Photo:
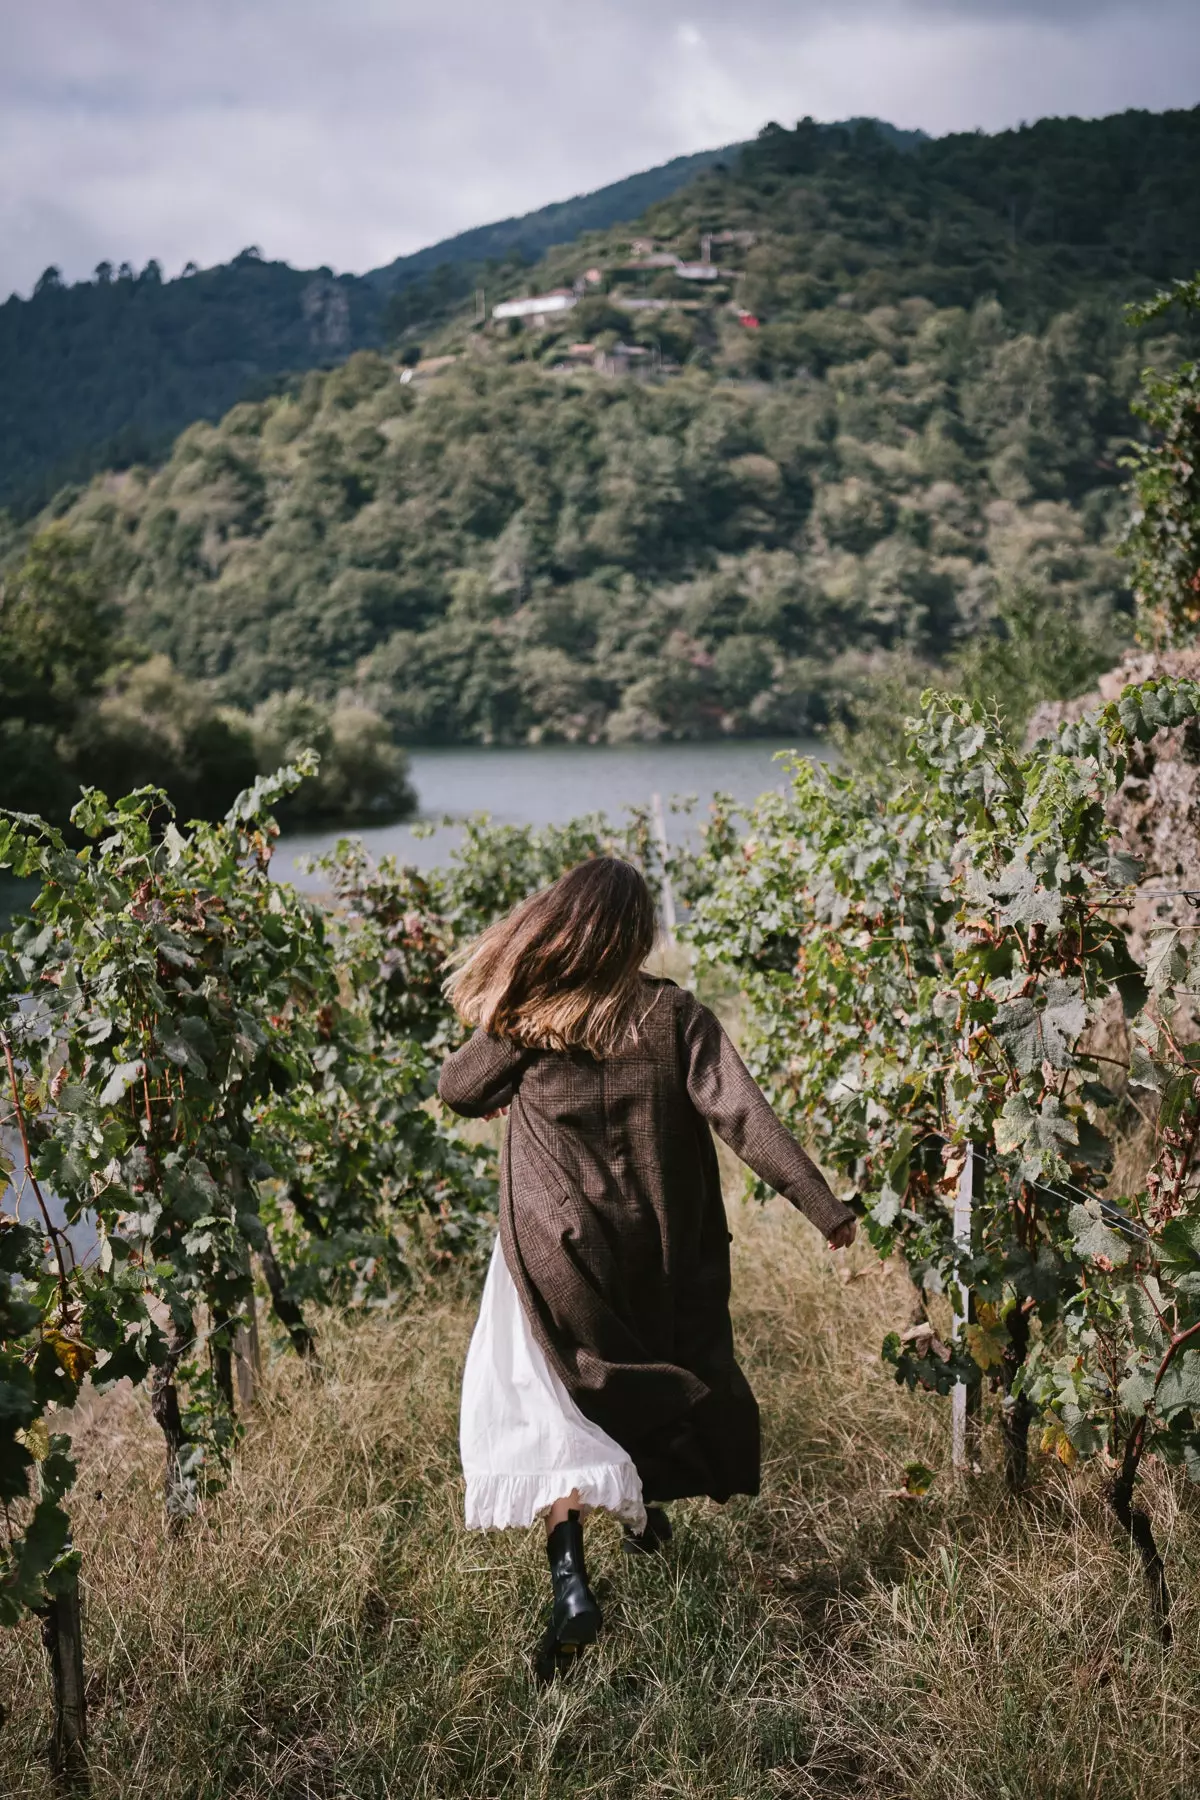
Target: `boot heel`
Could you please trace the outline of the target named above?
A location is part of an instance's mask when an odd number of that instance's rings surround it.
[[[602,1623],[602,1614],[598,1605],[593,1602],[593,1608],[575,1613],[563,1619],[560,1624],[556,1619],[555,1629],[560,1648],[567,1651],[574,1652],[584,1649],[596,1640]]]

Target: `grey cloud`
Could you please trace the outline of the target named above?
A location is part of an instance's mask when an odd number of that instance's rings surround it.
[[[406,0],[193,0],[181,7],[150,0],[40,0],[36,8],[0,0],[9,12],[0,77],[0,290],[27,286],[51,260],[76,277],[103,255],[139,263],[157,255],[168,268],[226,258],[250,241],[299,263],[364,269],[466,226],[560,199],[685,151],[750,135],[765,119],[873,113],[934,131],[1001,126],[1045,113],[1194,104],[1200,96],[1200,19],[1193,0],[738,0],[595,0],[588,5],[462,0],[441,14]]]

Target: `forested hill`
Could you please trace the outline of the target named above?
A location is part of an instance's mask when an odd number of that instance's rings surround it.
[[[697,177],[715,168],[727,169],[736,164],[748,145],[736,144],[679,158],[594,192],[548,206],[530,214],[470,230],[399,259],[370,274],[367,279],[390,289],[403,285],[438,268],[501,261],[515,253],[531,261],[555,245],[572,243],[586,232],[607,230],[613,224],[635,221],[660,200],[666,199]],[[880,133],[886,142],[901,151],[929,141],[925,132],[902,130],[882,121],[856,119],[816,127],[822,134],[850,132],[866,124]]]
[[[28,301],[12,296],[0,309],[0,503],[22,514],[50,498],[64,483],[85,480],[96,470],[161,458],[181,429],[196,418],[218,418],[232,403],[286,371],[342,360],[360,343],[376,341],[380,298],[354,278],[334,278],[329,271],[301,272],[249,250],[227,264],[165,282],[153,261],[140,275],[101,264],[94,282],[65,285],[49,269]]]
[[[199,418],[218,419],[235,401],[267,392],[286,374],[338,363],[358,348],[382,346],[398,321],[447,313],[481,281],[504,288],[553,245],[632,219],[715,165],[735,161],[744,147],[738,144],[682,157],[578,197],[456,235],[361,276],[298,270],[248,249],[230,263],[165,282],[156,261],[141,272],[99,264],[94,280],[66,286],[53,268],[46,271],[29,301],[13,296],[0,309],[0,505],[25,513],[45,503],[64,483],[84,481],[97,469],[154,460],[165,454],[178,431]],[[898,148],[923,141],[923,134],[878,126]],[[388,311],[388,302],[418,283],[417,303]],[[863,122],[821,127],[834,134]]]
[[[1196,114],[1130,114],[1100,122],[1048,121],[1019,132],[932,140],[868,121],[767,131],[758,143],[683,158],[539,212],[466,232],[361,277],[292,269],[248,251],[224,266],[165,282],[154,262],[141,273],[101,265],[95,280],[66,287],[48,270],[33,297],[0,305],[0,505],[24,513],[47,500],[64,482],[86,480],[93,470],[158,458],[187,423],[218,417],[237,400],[263,393],[288,373],[335,363],[361,347],[379,347],[405,328],[427,335],[482,284],[491,298],[520,289],[528,262],[557,244],[637,218],[646,207],[687,187],[716,219],[742,208],[782,225],[773,184],[808,186],[820,197],[809,273],[836,256],[838,236],[856,247],[846,271],[863,301],[857,259],[874,255],[909,267],[910,287],[939,299],[971,297],[1008,278],[1004,298],[1039,299],[1044,312],[1061,303],[1065,287],[1086,288],[1106,278],[1172,275],[1194,253],[1197,201]],[[699,174],[723,164],[716,201]],[[1039,290],[1026,291],[1040,254],[1049,271]],[[732,174],[741,154],[749,183]]]
[[[94,280],[67,285],[48,269],[27,301],[13,295],[0,309],[0,506],[24,512],[43,503],[65,483],[86,480],[94,470],[159,458],[182,428],[200,418],[218,419],[238,399],[269,391],[281,375],[339,362],[360,347],[379,347],[388,330],[384,310],[391,295],[436,270],[455,298],[481,275],[513,278],[552,245],[636,216],[723,158],[737,157],[739,144],[674,160],[572,200],[462,233],[361,276],[298,270],[248,249],[230,263],[165,281],[156,261],[141,272],[99,264]]]
[[[592,233],[489,294],[580,284],[578,304],[542,330],[479,322],[446,292],[412,287],[393,326],[427,352],[418,375],[370,352],[184,433],[164,467],[98,479],[64,514],[136,638],[220,699],[248,707],[296,685],[326,699],[348,692],[377,710],[402,742],[805,732],[883,669],[931,667],[1026,620],[1042,632],[1031,681],[1084,680],[1119,638],[1126,599],[1114,542],[1123,511],[1120,460],[1141,364],[1179,355],[1179,343],[1135,337],[1120,302],[1200,263],[1200,113],[1051,122],[995,138],[964,136],[898,150],[876,129],[768,128],[732,169],[709,172],[649,210],[634,246],[630,228]],[[699,281],[687,273],[709,233],[716,265]]]

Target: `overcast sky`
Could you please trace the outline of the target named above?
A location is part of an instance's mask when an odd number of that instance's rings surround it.
[[[250,243],[299,265],[364,270],[460,230],[588,190],[673,156],[751,136],[764,121],[873,115],[933,133],[1009,126],[1050,113],[1094,116],[1132,106],[1156,109],[1200,104],[1200,0],[679,0],[335,0],[0,0],[0,292],[25,291],[50,262],[79,279],[102,258],[142,265],[153,255],[174,275],[189,257],[202,264],[225,260]]]

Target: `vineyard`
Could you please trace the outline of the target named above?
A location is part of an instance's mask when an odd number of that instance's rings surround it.
[[[348,1775],[329,1748],[281,1776],[226,1722],[200,1765],[151,1768],[138,1794],[458,1792],[908,1793],[918,1774],[871,1761],[884,1703],[859,1697],[860,1743],[828,1752],[807,1631],[859,1680],[885,1592],[896,1637],[947,1646],[971,1569],[1043,1567],[1049,1539],[1110,1573],[1105,1682],[1122,1654],[1127,1691],[1153,1696],[1194,1677],[1192,1567],[1200,1444],[1200,917],[1172,867],[1146,868],[1114,839],[1113,808],[1164,748],[1200,762],[1200,684],[1161,674],[1020,747],[995,711],[956,695],[929,693],[890,772],[793,765],[790,788],[739,820],[717,808],[692,849],[669,853],[648,812],[536,831],[473,822],[445,867],[425,875],[345,842],[322,865],[327,907],[270,878],[275,808],[315,771],[311,757],[255,783],[219,825],[180,824],[161,793],[82,794],[67,834],[24,814],[0,821],[0,864],[37,883],[37,898],[0,943],[4,1211],[0,1216],[0,1613],[28,1688],[36,1631],[53,1726],[44,1779],[60,1791],[120,1791],[88,1746],[131,1706],[91,1680],[92,1575],[74,1523],[108,1490],[107,1541],[155,1542],[157,1608],[139,1624],[107,1586],[105,1617],[171,1663],[169,1607],[204,1610],[183,1571],[204,1565],[220,1588],[233,1545],[256,1545],[260,1588],[283,1542],[308,1580],[300,1636],[332,1686],[366,1684],[385,1619],[395,1668],[412,1676],[389,1726],[396,1762],[343,1716]],[[686,907],[695,977],[737,1008],[746,1054],[775,1103],[863,1212],[867,1238],[842,1282],[790,1248],[771,1209],[738,1224],[749,1362],[783,1408],[764,1506],[697,1518],[668,1612],[681,1636],[652,1650],[653,1619],[630,1618],[631,1640],[664,1674],[643,1773],[626,1788],[596,1774],[599,1739],[634,1702],[587,1723],[588,1687],[527,1729],[543,1761],[529,1769],[494,1736],[523,1676],[487,1664],[483,1609],[464,1638],[475,1564],[530,1616],[528,1557],[453,1549],[452,1386],[495,1201],[494,1142],[453,1131],[431,1098],[441,1058],[459,1036],[440,989],[446,955],[526,894],[603,846],[618,849]],[[1164,646],[1193,640],[1200,578],[1197,371],[1149,382],[1131,547],[1144,626]],[[246,1661],[229,1631],[237,1610],[208,1617],[216,1661],[199,1646],[213,1718],[229,1719],[219,1663]],[[1168,1741],[1197,1697],[1185,1690],[1144,1786],[1110,1781],[1104,1793],[1179,1793]],[[1036,1731],[1014,1793],[1100,1794],[1094,1770],[1038,1786]],[[770,1704],[779,1728],[735,1720],[714,1731],[732,1692]],[[309,1540],[280,1497],[325,1482]],[[334,1518],[351,1561],[344,1569],[322,1533]],[[122,1474],[112,1444],[131,1432],[139,1447]],[[1129,1727],[1119,1705],[1092,1748]],[[144,1431],[158,1431],[153,1503]],[[1200,305],[1198,282],[1158,302]],[[951,1760],[930,1792],[959,1793]],[[355,1584],[386,1542],[392,1564]],[[184,1680],[180,1716],[206,1704]],[[1073,1591],[1077,1632],[1095,1598]],[[953,1680],[912,1669],[916,1691]],[[940,1397],[957,1412],[953,1456]],[[837,1494],[858,1520],[826,1516]]]

